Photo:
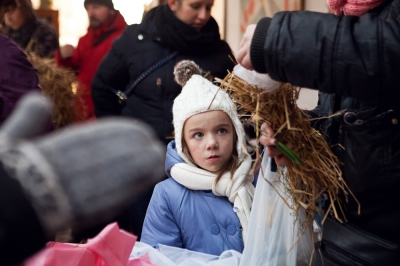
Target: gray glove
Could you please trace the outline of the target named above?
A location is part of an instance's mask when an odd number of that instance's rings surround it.
[[[160,180],[164,175],[164,167],[165,149],[147,125],[129,119],[119,118],[100,119],[96,122],[76,125],[41,137],[35,137],[44,129],[50,116],[51,107],[49,101],[39,94],[31,94],[22,100],[16,110],[0,130],[0,160],[9,175],[19,181],[31,203],[45,232],[50,236],[69,225],[77,229],[81,229],[105,222],[116,214],[137,194]]]

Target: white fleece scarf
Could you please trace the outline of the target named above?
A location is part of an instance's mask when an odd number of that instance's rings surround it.
[[[243,230],[242,232],[242,236],[244,243],[246,238],[249,218],[255,189],[252,183],[254,179],[254,176],[249,174],[252,162],[250,154],[246,154],[245,158],[236,171],[232,179],[231,178],[231,173],[226,171],[216,185],[214,181],[217,175],[210,172],[186,163],[179,163],[174,165],[171,169],[171,175],[176,182],[192,190],[212,190],[215,195],[228,197],[229,201],[234,204],[234,209],[238,217]]]

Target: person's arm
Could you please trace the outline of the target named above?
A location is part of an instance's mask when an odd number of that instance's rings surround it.
[[[180,234],[180,230],[176,223],[172,213],[170,209],[169,200],[166,192],[161,186],[161,184],[157,184],[155,188],[148,208],[146,214],[141,237],[141,241],[155,247],[159,244],[183,248],[183,245]]]
[[[84,54],[87,53],[88,46],[84,44],[89,42],[88,38],[89,38],[87,34],[79,39],[77,46],[75,47],[70,44],[67,44],[60,47],[57,50],[55,54],[55,62],[59,65],[63,67],[72,69],[76,71],[79,71],[82,64],[82,61],[85,60]]]
[[[71,45],[65,45],[56,50],[55,55],[55,61],[57,64],[58,65],[64,67],[64,68],[77,69],[77,66],[73,64],[72,59],[72,55],[74,54],[75,48]]]
[[[400,64],[398,59],[400,55],[399,47],[400,41],[399,21],[395,19],[395,11],[391,10],[381,17],[373,13],[369,13],[361,17],[347,16],[341,16],[312,12],[281,12],[276,14],[272,20],[266,19],[259,22],[256,29],[252,31],[254,35],[250,45],[248,40],[251,35],[251,30],[248,34],[247,39],[242,42],[238,58],[240,54],[240,62],[248,63],[247,58],[252,57],[250,66],[259,72],[267,72],[273,79],[283,82],[288,82],[297,86],[312,88],[329,93],[335,93],[360,99],[368,97],[382,96],[383,93],[389,94],[398,91]]]
[[[55,62],[60,66],[78,71],[81,65],[81,61],[83,60],[82,56],[85,52],[86,47],[84,46],[86,35],[79,39],[78,44],[76,48],[73,46],[69,44],[64,45],[60,47],[57,50],[55,54]]]
[[[119,90],[124,91],[129,81],[129,77],[128,66],[126,65],[127,49],[129,49],[130,41],[130,36],[131,32],[130,27],[127,27],[123,34],[113,42],[112,48],[103,59],[98,68],[92,82],[92,96],[96,117],[101,117],[120,114],[121,108],[118,97],[116,95],[113,90],[117,91]]]

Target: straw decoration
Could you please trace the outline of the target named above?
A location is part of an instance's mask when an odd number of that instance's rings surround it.
[[[323,192],[327,192],[331,203],[328,209],[332,209],[335,217],[338,221],[342,222],[338,212],[342,209],[340,204],[339,193],[344,194],[346,202],[349,194],[359,203],[343,179],[339,161],[333,153],[327,143],[318,131],[311,127],[309,116],[299,108],[296,103],[301,89],[286,83],[281,83],[280,88],[274,91],[270,91],[253,86],[238,77],[233,73],[229,73],[223,80],[217,79],[221,89],[225,90],[236,104],[238,109],[244,111],[250,117],[249,121],[255,125],[257,138],[260,136],[258,130],[261,123],[266,123],[274,130],[276,139],[285,144],[297,154],[301,161],[301,166],[291,161],[287,164],[286,174],[281,173],[281,177],[288,186],[288,193],[292,196],[293,206],[288,206],[296,212],[301,205],[306,211],[307,216],[305,227],[311,225],[319,208],[318,203]],[[335,201],[341,207],[338,211],[335,206]],[[259,154],[258,151],[256,163],[260,161]],[[342,216],[346,219],[342,210]]]
[[[48,58],[42,58],[32,53],[27,53],[28,59],[37,70],[39,78],[39,83],[42,89],[42,93],[50,97],[54,105],[54,109],[52,117],[53,124],[55,129],[61,128],[75,122],[78,116],[83,116],[86,114],[76,114],[74,105],[81,103],[81,96],[76,89],[78,85],[75,73],[71,70],[65,69],[58,66],[54,61],[54,59]]]

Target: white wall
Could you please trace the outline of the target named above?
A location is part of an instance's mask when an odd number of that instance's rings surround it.
[[[240,7],[240,1],[238,0],[227,0],[227,15],[228,13],[226,20],[226,33],[225,40],[227,41],[235,55],[238,50],[241,38],[241,35],[239,30],[240,26],[240,18],[241,14]]]
[[[321,12],[327,12],[328,10],[327,6],[326,5],[326,1],[324,0],[305,0],[305,10]]]
[[[214,4],[212,9],[211,14],[217,22],[218,23],[221,36],[222,39],[225,39],[225,31],[224,33],[225,27],[225,0],[214,0]]]

